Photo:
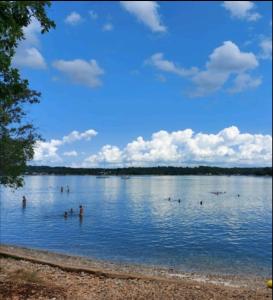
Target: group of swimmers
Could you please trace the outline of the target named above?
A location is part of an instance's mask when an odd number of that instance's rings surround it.
[[[81,204],[79,207],[79,217],[82,218],[84,213],[83,207]],[[66,219],[68,217],[68,213],[66,210],[64,213],[64,218]],[[74,211],[72,207],[69,211],[70,215],[73,215]]]
[[[79,217],[82,218],[83,216],[83,207],[81,204],[79,207]],[[70,215],[73,215],[74,211],[72,207],[69,211]],[[65,211],[64,214],[64,215],[65,220],[68,216],[68,211]],[[70,191],[68,184],[66,187],[66,192],[69,193]],[[65,192],[64,191],[64,187],[62,185],[60,189],[61,193]]]
[[[79,217],[82,218],[83,216],[83,207],[81,204],[79,207]],[[24,209],[26,206],[26,198],[24,195],[22,199],[22,205]],[[64,213],[64,218],[66,219],[68,217],[68,213],[66,210]],[[69,211],[71,216],[74,213],[73,208],[72,207]],[[223,192],[210,192],[217,195],[218,195]],[[65,190],[69,193],[70,192],[69,187],[67,184],[67,190]],[[176,200],[174,201],[177,201],[179,203],[181,203],[181,199],[180,198]],[[65,191],[64,190],[63,186],[61,186],[61,192]],[[171,197],[168,197],[167,200],[170,201],[171,201]],[[203,201],[200,201],[200,205],[203,205]],[[237,194],[237,197],[240,197],[240,194]],[[224,193],[226,193],[225,191]]]
[[[175,199],[172,201],[177,201],[179,204],[181,201],[180,197],[179,199],[175,200]],[[167,200],[170,201],[172,200],[171,197],[168,197]]]
[[[176,199],[178,200],[173,199],[173,201],[176,201],[180,203],[181,201],[181,199]],[[171,197],[168,197],[167,200],[170,201],[172,200]]]
[[[80,205],[79,208],[79,217],[82,218],[84,213],[84,210],[82,205]],[[26,204],[27,200],[25,196],[23,196],[22,199],[22,207],[25,208],[26,208]],[[69,211],[69,212],[71,216],[74,212],[73,208],[72,207]],[[68,213],[66,210],[64,213],[64,218],[67,218],[68,217]]]
[[[66,192],[69,193],[70,191],[68,184],[66,187]],[[62,194],[64,192],[64,188],[62,185],[60,190]]]

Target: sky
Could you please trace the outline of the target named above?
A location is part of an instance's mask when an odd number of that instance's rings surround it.
[[[24,31],[26,39],[19,43],[13,63],[29,81],[31,88],[42,92],[41,103],[27,107],[28,115],[45,141],[36,142],[34,159],[29,164],[57,166],[88,167],[154,166],[161,165],[186,166],[206,165],[225,166],[271,166],[272,156],[272,2],[231,1],[183,2],[129,1],[94,2],[53,2],[47,13],[56,22],[56,28],[45,34],[41,35],[39,23],[34,19]]]

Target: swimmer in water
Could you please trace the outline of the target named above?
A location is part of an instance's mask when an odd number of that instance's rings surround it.
[[[182,200],[178,199],[178,203],[182,202],[180,201]]]
[[[200,201],[200,205],[204,204],[202,203],[204,202]]]
[[[22,201],[22,205],[25,209],[26,205],[26,198],[27,197],[23,196]]]
[[[64,213],[64,218],[66,219],[68,216],[68,214],[66,210]]]
[[[61,194],[63,191],[63,187],[61,185]]]
[[[79,216],[82,217],[83,217],[83,208],[81,204],[79,207],[80,209]]]
[[[73,208],[70,209],[70,214],[73,214],[74,210],[73,212]]]

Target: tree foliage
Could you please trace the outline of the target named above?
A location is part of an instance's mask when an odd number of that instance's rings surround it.
[[[0,184],[13,187],[19,187],[23,185],[23,179],[22,175],[26,168],[26,163],[33,158],[35,143],[40,137],[32,123],[26,119],[26,105],[31,104],[38,103],[40,98],[40,93],[30,89],[28,80],[20,78],[19,70],[12,65],[12,60],[19,42],[24,39],[24,28],[28,26],[35,17],[41,25],[41,33],[44,33],[55,27],[55,23],[46,16],[46,7],[50,6],[50,1],[0,1]]]

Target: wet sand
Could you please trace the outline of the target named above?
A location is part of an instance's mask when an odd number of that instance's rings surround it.
[[[81,257],[70,256],[46,251],[34,250],[14,246],[0,245],[0,299],[89,299],[189,299],[268,299],[272,299],[272,290],[266,287],[267,278],[259,277],[249,277],[225,275],[216,275],[188,273],[183,273],[168,269],[135,265],[117,264],[106,262],[91,260]]]

